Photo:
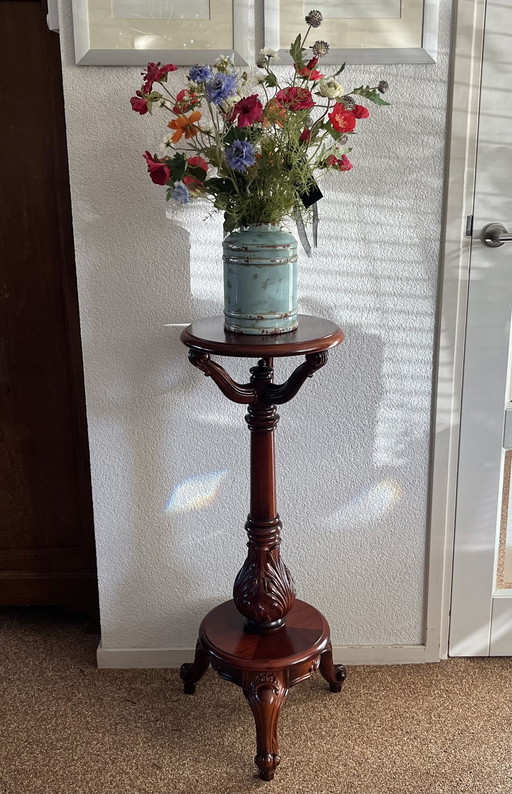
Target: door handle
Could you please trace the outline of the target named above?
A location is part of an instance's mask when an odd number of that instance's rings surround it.
[[[500,247],[506,242],[512,242],[512,234],[509,233],[505,226],[499,223],[490,223],[483,227],[480,235],[480,239],[483,244],[489,247]]]

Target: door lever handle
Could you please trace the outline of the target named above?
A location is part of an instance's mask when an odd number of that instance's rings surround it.
[[[500,247],[506,242],[512,242],[512,234],[508,232],[505,226],[499,223],[490,223],[483,227],[480,235],[480,239],[483,244],[489,247]]]

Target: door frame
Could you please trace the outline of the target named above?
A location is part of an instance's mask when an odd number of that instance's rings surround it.
[[[460,424],[471,252],[471,237],[466,235],[466,219],[473,214],[486,4],[486,0],[454,0],[454,7],[449,106],[451,110],[447,131],[447,159],[444,221],[437,317],[437,345],[434,375],[434,394],[432,432],[432,458],[430,492],[430,533],[426,617],[426,662],[447,658],[455,529]]]

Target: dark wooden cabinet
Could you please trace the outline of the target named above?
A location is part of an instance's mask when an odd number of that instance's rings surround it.
[[[60,55],[58,34],[49,31],[46,24],[46,5],[38,0],[0,0],[0,147],[2,163],[0,189],[0,605],[61,604],[93,611],[98,603],[85,408],[68,173]]]

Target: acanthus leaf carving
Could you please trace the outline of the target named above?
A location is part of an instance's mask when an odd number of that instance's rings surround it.
[[[242,615],[251,621],[266,624],[281,620],[289,612],[295,600],[295,590],[292,576],[279,555],[272,551],[266,551],[261,554],[255,551],[248,558],[236,578],[233,592],[235,604]]]

